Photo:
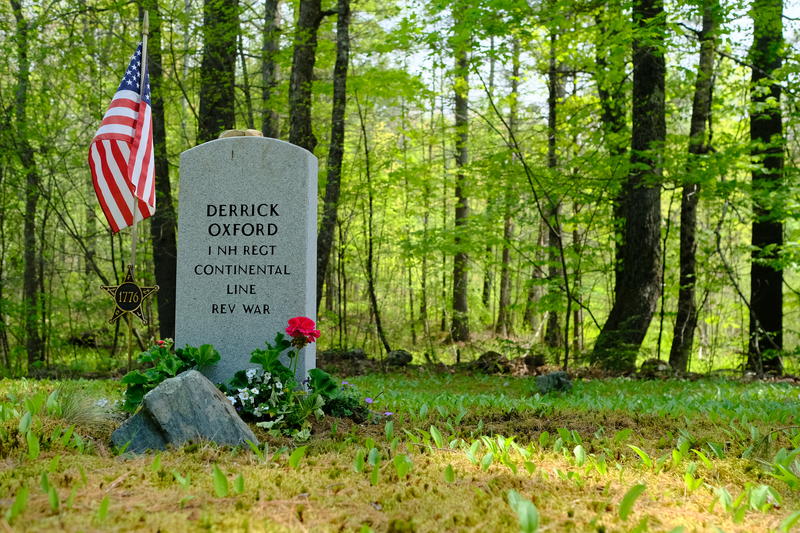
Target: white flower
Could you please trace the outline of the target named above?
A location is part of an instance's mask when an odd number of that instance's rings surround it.
[[[230,404],[235,404],[236,402],[236,398],[232,396],[226,396],[226,398],[232,403]]]
[[[281,382],[277,381],[275,384],[275,387],[280,390],[281,388],[282,390],[283,386]]]
[[[249,381],[250,380],[251,380],[257,375],[258,369],[254,368],[251,368],[246,370],[246,375]]]
[[[95,405],[98,407],[105,407],[107,406],[109,402],[108,399],[104,398],[103,398],[96,400]]]

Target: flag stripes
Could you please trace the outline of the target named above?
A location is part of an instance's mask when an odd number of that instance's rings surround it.
[[[112,231],[116,232],[152,215],[155,210],[154,168],[149,79],[146,67],[141,60],[141,43],[133,56],[124,77],[107,110],[90,146],[88,160],[96,195]],[[139,92],[142,73],[144,71],[144,85],[141,96]]]

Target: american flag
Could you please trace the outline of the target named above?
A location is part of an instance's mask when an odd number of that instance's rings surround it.
[[[131,211],[135,194],[136,199],[135,220],[140,221],[152,215],[155,210],[154,170],[150,83],[146,65],[142,65],[142,44],[139,44],[90,146],[88,159],[96,194],[110,226],[115,233],[134,223],[134,215]],[[141,73],[144,72],[144,89],[140,98]]]

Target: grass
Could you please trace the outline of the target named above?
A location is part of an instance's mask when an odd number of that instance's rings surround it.
[[[330,417],[317,422],[311,440],[300,443],[259,434],[265,445],[256,451],[195,444],[157,454],[119,457],[106,445],[113,420],[107,410],[83,417],[61,406],[71,394],[50,394],[60,386],[79,391],[84,406],[121,399],[121,387],[113,381],[73,382],[0,381],[0,518],[0,529],[24,531],[232,530],[237,531],[662,531],[789,531],[800,526],[800,470],[799,387],[780,383],[744,383],[721,380],[677,381],[594,380],[577,382],[571,392],[539,397],[530,378],[423,374],[363,376],[346,379],[373,400],[374,420],[362,425]]]

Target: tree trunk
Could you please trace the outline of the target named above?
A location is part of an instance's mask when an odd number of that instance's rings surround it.
[[[317,140],[313,133],[311,112],[312,106],[312,92],[313,72],[316,58],[317,34],[322,19],[321,0],[300,0],[299,12],[294,39],[294,46],[289,91],[290,121],[290,131],[289,142],[302,147],[313,153],[316,146]]]
[[[163,75],[161,41],[161,17],[158,0],[149,0],[146,4],[150,12],[150,22],[151,34],[148,42],[149,70],[152,97],[151,104],[153,127],[155,181],[157,209],[151,219],[150,229],[151,233],[155,279],[160,289],[156,294],[159,320],[159,333],[162,338],[173,338],[175,329],[176,266],[177,250],[176,246],[177,220],[172,197],[166,146],[166,133],[163,94]]]
[[[506,337],[513,333],[513,325],[511,311],[511,280],[510,263],[511,259],[510,250],[510,243],[513,238],[514,228],[513,220],[510,215],[511,211],[507,206],[504,218],[503,237],[503,245],[501,259],[500,284],[498,304],[498,312],[495,331],[496,333]]]
[[[759,165],[752,171],[752,197],[755,220],[752,224],[752,241],[749,343],[747,367],[759,373],[765,372],[782,373],[782,362],[778,351],[782,349],[783,305],[782,291],[783,275],[782,268],[777,264],[783,241],[783,227],[778,189],[783,182],[784,142],[780,102],[781,86],[774,78],[782,64],[783,33],[781,0],[754,0],[752,9],[754,36],[750,57],[752,65],[750,127],[752,159]]]
[[[0,356],[2,356],[2,363],[4,368],[10,372],[12,370],[11,365],[10,348],[8,340],[8,324],[6,319],[5,300],[5,284],[6,278],[5,273],[6,251],[7,247],[6,242],[5,224],[6,218],[6,209],[0,210]],[[5,205],[6,196],[3,181],[5,174],[6,163],[4,160],[6,150],[3,149],[4,156],[0,156],[0,205]],[[10,119],[8,115],[4,115],[0,123],[0,132],[9,131]],[[6,138],[0,133],[0,146],[5,147]]]
[[[575,270],[572,292],[574,300],[576,304],[573,314],[573,351],[576,358],[582,353],[584,346],[583,323],[583,310],[581,306],[581,293],[582,273],[580,269],[580,262]],[[573,249],[576,257],[581,257],[582,251],[581,239],[578,230],[574,229],[572,235]],[[578,213],[578,205],[573,209]]]
[[[614,227],[614,287],[621,283],[620,273],[622,242],[623,204],[622,185],[625,170],[624,159],[626,152],[626,108],[625,79],[626,73],[625,56],[620,53],[618,43],[609,43],[605,41],[622,35],[623,30],[619,25],[624,24],[621,10],[618,5],[612,4],[607,12],[595,17],[600,41],[597,45],[594,71],[601,110],[601,120],[604,138],[604,143],[609,155],[613,193],[611,201],[612,205],[612,216]]]
[[[544,342],[549,348],[559,348],[566,342],[560,322],[558,308],[561,301],[561,295],[558,284],[563,275],[560,268],[559,257],[559,228],[557,224],[560,208],[559,201],[552,197],[552,192],[548,202],[547,216],[550,221],[548,235],[548,295],[547,300],[550,307],[547,314]],[[548,75],[548,140],[547,163],[551,178],[554,182],[558,180],[557,131],[557,109],[558,101],[564,98],[565,92],[563,81],[559,72],[556,57],[556,49],[557,39],[556,34],[551,32],[550,37],[550,51]]]
[[[409,212],[410,194],[411,188],[409,184],[408,153],[408,139],[405,132],[409,125],[407,121],[406,106],[405,99],[401,99],[401,144],[402,152],[404,185],[403,218],[407,221],[409,220]],[[415,315],[415,307],[413,277],[413,259],[409,254],[405,259],[405,264],[407,276],[407,285],[409,305],[408,309],[409,317],[409,326],[412,346],[417,345],[417,339]],[[405,222],[403,230],[407,237],[409,245],[412,232],[408,222]]]
[[[661,48],[665,31],[665,24],[662,0],[643,0],[633,4],[633,21],[636,34],[633,43],[633,121],[631,167],[623,190],[624,194],[620,211],[623,216],[619,279],[615,289],[615,302],[594,346],[592,360],[607,369],[627,372],[635,369],[636,357],[654,313],[660,291],[660,212],[661,150],[666,134],[664,94],[665,82],[665,59]]]
[[[38,224],[38,233],[39,231],[38,245],[39,249],[37,253],[38,261],[36,282],[38,290],[37,300],[39,303],[39,328],[40,340],[42,347],[42,360],[49,366],[49,348],[50,330],[48,325],[52,323],[51,317],[52,305],[52,290],[48,291],[46,287],[46,279],[52,279],[53,272],[46,273],[46,259],[45,248],[48,243],[46,237],[46,233],[47,223],[50,216],[50,204],[46,203]],[[55,256],[52,251],[56,243],[51,241],[51,257]],[[50,190],[50,187],[43,187],[44,190]],[[52,174],[48,182],[52,183]],[[47,193],[43,194],[47,199]],[[52,280],[49,286],[52,288]]]
[[[528,287],[525,312],[524,315],[524,321],[537,338],[540,331],[539,313],[537,307],[543,295],[543,287],[544,271],[539,265],[544,262],[543,253],[545,247],[548,229],[545,223],[540,219],[538,226],[535,264],[531,268],[531,276]]]
[[[452,314],[450,332],[452,341],[468,341],[470,337],[468,309],[468,271],[469,257],[464,244],[465,227],[469,213],[469,207],[466,186],[467,178],[465,168],[468,163],[468,138],[469,132],[468,109],[468,43],[458,36],[454,44],[455,68],[454,91],[455,95],[456,165],[457,169],[455,179],[454,246],[455,250],[453,265],[453,291]],[[457,20],[456,27],[460,26]]]
[[[441,77],[440,90],[439,120],[440,124],[440,136],[442,160],[441,168],[442,174],[442,192],[441,196],[442,220],[442,227],[443,231],[447,231],[448,210],[448,161],[446,143],[446,126],[444,106],[444,82],[445,76],[443,72]],[[447,276],[447,264],[448,252],[443,249],[441,256],[441,291],[440,295],[441,303],[441,310],[440,331],[445,333],[448,329],[447,321],[449,308],[447,294],[448,281]]]
[[[317,242],[317,308],[318,308],[334,238],[334,230],[336,226],[340,192],[342,164],[344,151],[345,115],[347,100],[346,88],[350,41],[349,37],[350,7],[349,0],[338,0],[337,39],[337,52],[333,78],[333,96],[331,126],[331,137],[327,162],[327,177],[321,222]]]
[[[510,247],[514,231],[514,226],[512,216],[512,208],[514,204],[514,198],[512,185],[513,181],[510,176],[505,188],[504,195],[504,216],[503,239],[501,258],[500,285],[499,293],[498,310],[495,332],[506,337],[512,333],[511,296],[510,253]],[[520,47],[518,39],[514,39],[512,51],[512,68],[510,80],[511,89],[509,115],[509,130],[512,135],[516,135],[518,128],[518,98],[520,74]]]
[[[487,309],[491,314],[491,310],[490,308],[492,287],[494,279],[493,267],[494,257],[493,248],[491,244],[487,244],[485,248],[485,260],[481,302],[486,310]],[[490,198],[485,212],[487,219],[491,218],[493,209],[491,204],[493,200]]]
[[[369,298],[376,326],[378,336],[387,354],[392,351],[382,326],[381,317],[377,300],[374,275],[373,246],[374,239],[373,234],[373,196],[370,163],[370,153],[364,115],[356,97],[356,102],[358,106],[358,110],[360,125],[364,143],[365,167],[365,171],[367,182],[368,203],[366,231],[367,233],[367,251],[366,268]]]
[[[97,238],[97,228],[95,210],[95,203],[89,201],[84,204],[85,219],[84,234],[85,246],[82,246],[85,255],[84,266],[84,277],[83,298],[87,299],[90,293],[94,293],[95,285],[91,276],[97,250],[96,242]],[[98,52],[99,48],[95,36],[95,32],[90,17],[83,17],[82,30],[86,37],[85,46],[91,51],[87,65],[89,72],[89,78],[93,83],[98,77],[97,70],[101,61]],[[94,198],[94,187],[91,180],[84,180],[85,193],[87,198]],[[88,107],[95,108],[101,105],[97,94],[84,104]],[[79,238],[80,231],[78,229],[73,236]]]
[[[275,104],[271,100],[278,81],[278,72],[277,55],[279,51],[280,25],[280,0],[265,0],[265,9],[262,51],[262,132],[265,137],[278,138],[280,134],[279,116],[275,109]]]
[[[345,257],[346,245],[344,229],[344,225],[341,220],[337,220],[338,240],[337,256],[338,280],[339,286],[337,291],[338,297],[338,308],[340,331],[339,346],[344,348],[344,340],[347,339],[348,332],[347,327],[348,321],[347,316],[347,290],[348,286],[347,277],[347,271],[345,267]]]
[[[239,31],[238,0],[204,0],[203,51],[200,73],[198,130],[198,143],[206,142],[217,138],[223,130],[235,128],[235,68],[237,44],[237,38]]]
[[[419,318],[423,326],[424,336],[430,345],[432,341],[428,315],[428,253],[423,253],[421,260],[420,291],[420,297]],[[430,180],[423,180],[423,212],[422,219],[423,225],[422,242],[428,243],[430,215],[432,209],[430,195],[431,197],[431,187]],[[429,168],[433,169],[433,150],[435,127],[436,96],[432,93],[430,105],[430,133],[427,140],[427,161]]]
[[[719,0],[704,0],[702,8],[703,21],[700,35],[700,49],[690,127],[689,154],[689,162],[687,166],[687,181],[682,190],[680,221],[680,270],[678,304],[669,361],[673,369],[682,372],[686,371],[692,350],[695,330],[697,325],[696,282],[696,242],[697,208],[699,199],[700,185],[694,176],[701,156],[709,152],[706,124],[710,121],[713,84],[714,58],[716,46],[716,35],[720,13]]]
[[[36,229],[37,207],[40,194],[40,178],[35,160],[34,150],[30,142],[31,133],[27,118],[27,100],[30,81],[29,38],[29,24],[24,16],[20,0],[10,0],[16,22],[15,38],[17,49],[17,63],[18,67],[15,106],[16,135],[18,144],[17,152],[25,177],[25,185],[24,189],[25,203],[23,237],[24,246],[23,303],[25,342],[27,353],[28,371],[31,372],[36,364],[44,361],[44,348],[39,329],[39,320],[41,304],[39,300],[38,267],[39,261],[36,242]]]
[[[242,86],[241,88],[244,96],[246,116],[246,124],[248,129],[251,129],[255,128],[255,118],[251,95],[251,89],[249,79],[249,73],[247,67],[247,63],[244,48],[243,38],[240,32],[237,41],[242,73]]]

